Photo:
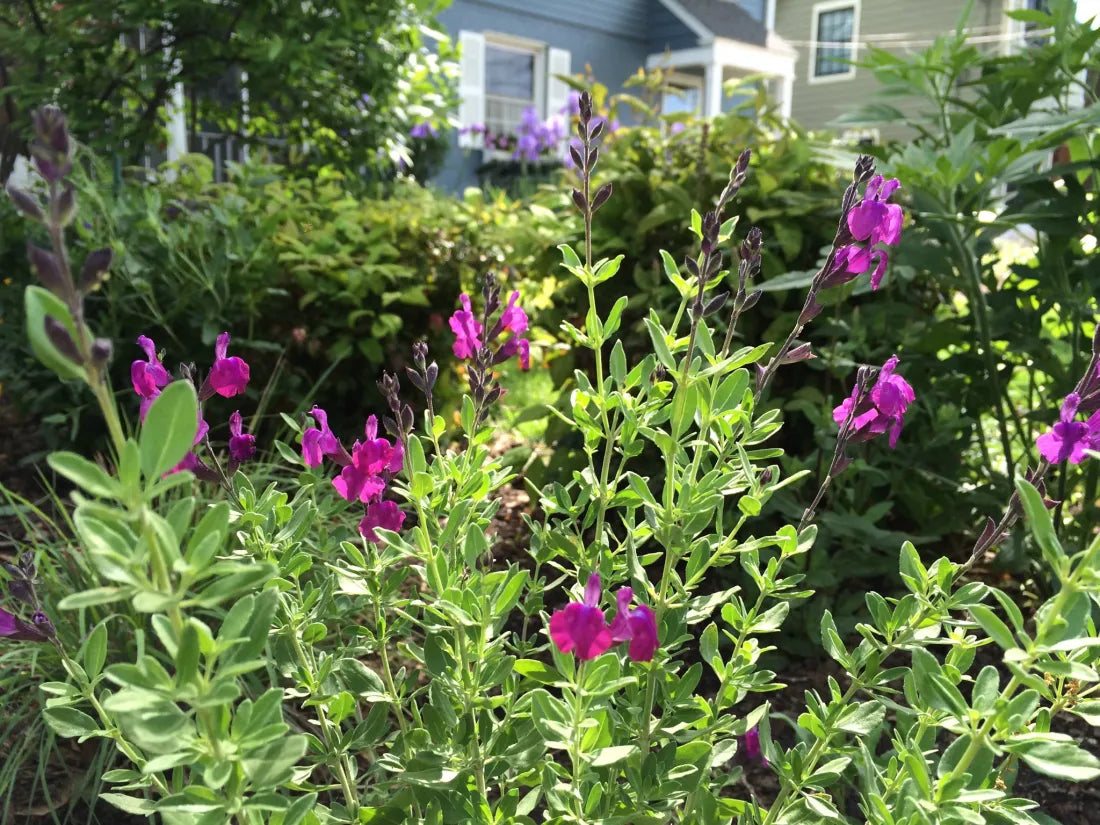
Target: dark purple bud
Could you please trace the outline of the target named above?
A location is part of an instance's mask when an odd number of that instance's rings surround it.
[[[15,599],[32,606],[36,605],[36,599],[32,583],[26,579],[18,578],[11,581],[8,585],[9,594]]]
[[[807,342],[792,348],[784,357],[781,362],[783,364],[792,364],[815,358],[811,350],[811,344]]]
[[[36,629],[46,638],[51,640],[56,638],[56,629],[44,612],[40,610],[36,610],[32,616],[32,620]]]
[[[400,414],[402,429],[405,433],[411,432],[414,426],[415,417],[414,412],[411,406],[407,404],[401,408]]]
[[[579,170],[584,170],[584,165],[583,158],[579,149],[571,143],[568,148],[570,156],[575,168]]]
[[[56,203],[56,211],[58,222],[63,226],[68,226],[71,222],[75,212],[75,191],[73,185],[68,183],[58,197]]]
[[[28,257],[36,273],[44,286],[56,295],[63,298],[68,294],[69,290],[58,259],[53,253],[28,242],[27,249]]]
[[[651,381],[654,383],[659,383],[665,381],[667,378],[667,370],[663,364],[658,364],[651,375]]]
[[[83,365],[84,360],[76,346],[69,331],[62,323],[52,316],[47,315],[44,320],[43,325],[47,336],[55,348],[63,355],[77,365]]]
[[[829,475],[834,478],[842,473],[852,463],[852,459],[845,455],[841,455],[831,464]]]
[[[758,302],[762,294],[762,290],[756,290],[748,295],[744,302],[742,309],[747,310],[755,306]]]
[[[868,365],[862,365],[857,369],[856,384],[862,394],[868,391],[878,375],[879,368]]]
[[[759,477],[759,481],[761,485],[768,485],[772,481],[773,475],[773,470],[769,467],[762,471]]]
[[[34,130],[36,139],[47,148],[59,153],[67,153],[69,149],[69,142],[67,128],[67,119],[61,109],[53,105],[46,105],[37,110],[33,119]]]
[[[801,327],[807,324],[820,314],[824,307],[820,304],[811,296],[802,311],[798,319],[798,325]]]
[[[422,341],[418,341],[413,344],[413,356],[414,362],[419,368],[423,369],[426,362],[426,358],[428,353],[428,346],[426,342]]]
[[[383,416],[383,426],[385,431],[391,436],[397,439],[401,438],[401,432],[396,421],[391,416]]]
[[[113,251],[109,246],[92,251],[85,259],[79,281],[79,287],[82,293],[88,293],[97,289],[104,280],[113,259]]]
[[[98,368],[104,367],[111,361],[113,354],[113,344],[109,339],[103,338],[96,338],[93,342],[91,349],[91,356],[93,364]]]
[[[597,163],[599,155],[598,147],[594,146],[590,149],[587,158],[586,170],[590,171],[594,169]]]
[[[583,193],[575,187],[572,192],[572,198],[574,203],[582,213],[587,212],[587,202]]]
[[[612,184],[608,183],[598,190],[593,200],[593,211],[598,210],[610,197],[612,193]]]
[[[427,381],[427,385],[430,390],[433,387],[438,377],[439,370],[437,362],[433,362],[426,368],[425,375]]]
[[[15,207],[26,217],[40,222],[44,220],[44,214],[39,203],[35,197],[24,190],[20,189],[9,183],[7,187],[7,192]]]
[[[863,183],[869,180],[875,174],[875,160],[872,156],[866,155],[861,155],[857,160],[854,172],[854,180],[858,183]]]
[[[723,307],[729,297],[730,292],[726,291],[711,298],[702,309],[702,316],[705,317],[715,313]]]
[[[578,102],[579,112],[581,120],[585,122],[589,121],[592,116],[592,98],[590,92],[584,90],[580,96]]]
[[[493,404],[503,396],[503,389],[499,384],[492,387],[485,397],[485,405],[487,406]]]
[[[32,550],[26,550],[19,556],[19,566],[22,571],[25,578],[34,579],[36,575],[35,555]]]
[[[592,126],[589,139],[594,141],[602,135],[605,127],[605,122],[601,119]]]
[[[406,366],[405,368],[408,379],[413,386],[421,392],[425,392],[426,388],[422,377],[416,370],[411,367]]]

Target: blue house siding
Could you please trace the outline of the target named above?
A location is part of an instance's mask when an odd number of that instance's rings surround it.
[[[675,50],[692,48],[698,45],[699,36],[685,25],[677,16],[658,0],[651,0],[649,13],[651,25],[649,31],[648,50],[650,54],[661,53],[667,50]]]
[[[554,4],[517,0],[457,0],[437,18],[455,40],[460,31],[491,32],[536,39],[553,48],[567,49],[572,55],[572,73],[582,72],[589,63],[596,78],[614,92],[621,90],[623,82],[645,64],[646,56],[650,53],[647,39],[649,0],[558,0]],[[442,169],[435,179],[437,185],[455,192],[477,183],[476,170],[481,164],[481,151],[469,151],[458,148],[457,135],[452,138],[452,147]]]
[[[737,4],[741,6],[746,11],[756,20],[762,22],[764,21],[766,0],[737,0]]]

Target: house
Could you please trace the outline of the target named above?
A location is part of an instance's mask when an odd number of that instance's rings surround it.
[[[557,76],[581,73],[588,65],[597,79],[615,92],[641,67],[668,68],[670,84],[661,105],[664,112],[693,111],[704,117],[714,115],[733,105],[723,94],[723,82],[748,75],[766,75],[775,99],[787,113],[796,76],[796,53],[771,31],[778,0],[558,0],[552,3],[533,0],[454,0],[438,20],[461,46],[459,123],[466,131],[458,137],[436,182],[452,191],[477,183],[477,168],[501,154],[485,144],[479,133],[469,131],[470,126],[483,126],[492,134],[514,132],[526,109],[532,107],[540,118],[550,118],[564,110],[570,89]]]
[[[775,0],[774,30],[798,55],[789,114],[800,124],[809,129],[828,128],[839,116],[872,99],[881,87],[872,72],[851,63],[863,59],[871,46],[902,54],[912,54],[928,48],[936,37],[955,30],[968,3],[961,0]],[[1045,8],[1046,0],[974,0],[965,26],[971,42],[980,47],[1004,53],[1027,46],[1033,26],[1005,16],[1009,10]],[[903,122],[881,134],[858,135],[872,139],[905,137],[908,133]],[[890,102],[905,112],[918,103],[895,99]]]

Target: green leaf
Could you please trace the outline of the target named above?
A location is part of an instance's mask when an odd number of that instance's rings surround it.
[[[104,498],[120,499],[122,487],[120,483],[97,464],[75,453],[69,452],[58,452],[48,456],[47,463],[56,472],[93,495]]]
[[[106,660],[107,646],[107,633],[105,625],[101,622],[92,632],[86,641],[83,656],[84,668],[90,679],[94,679],[101,671]]]
[[[1006,750],[1021,757],[1033,770],[1056,778],[1081,782],[1094,780],[1100,776],[1100,759],[1077,745],[1068,735],[1049,733],[1019,734],[1004,745]]]
[[[126,813],[143,816],[152,816],[156,811],[156,802],[151,799],[138,798],[116,793],[100,793],[98,798],[110,804]]]
[[[870,733],[881,723],[885,715],[885,707],[877,702],[865,702],[847,707],[836,721],[836,727],[847,732],[859,735],[866,735]]]
[[[147,479],[154,480],[177,465],[191,449],[198,429],[198,403],[194,388],[190,382],[181,380],[170,383],[155,400],[148,412],[139,439],[142,469]]]
[[[1044,503],[1041,496],[1035,487],[1022,478],[1017,478],[1016,487],[1023,505],[1029,527],[1041,550],[1044,558],[1055,572],[1061,574],[1066,556],[1055,532],[1051,516]]]
[[[307,744],[307,737],[300,735],[286,737],[254,750],[241,760],[242,768],[255,789],[262,789],[275,787],[288,778],[293,767],[305,755]]]
[[[65,380],[80,379],[88,380],[84,367],[79,366],[60,353],[47,336],[44,325],[46,317],[50,316],[61,322],[76,340],[76,331],[70,312],[61,299],[41,286],[27,286],[24,295],[24,303],[28,337],[33,351],[41,362]]]
[[[638,749],[633,745],[627,745],[623,746],[614,746],[601,748],[596,751],[591,763],[593,767],[603,767],[615,764],[624,760],[631,756]]]
[[[87,714],[74,708],[60,706],[46,708],[43,712],[48,726],[59,736],[66,738],[79,737],[97,732],[100,728],[98,723]]]
[[[1004,650],[1008,650],[1017,646],[1009,628],[989,607],[982,605],[975,605],[970,608],[971,613],[985,632],[992,638],[994,642]]]
[[[127,597],[129,590],[115,587],[102,587],[79,592],[65,597],[58,604],[58,608],[62,610],[73,610],[105,604],[117,601]]]
[[[562,679],[561,674],[551,667],[540,661],[531,659],[518,659],[513,666],[514,672],[522,676],[543,684],[554,684]]]

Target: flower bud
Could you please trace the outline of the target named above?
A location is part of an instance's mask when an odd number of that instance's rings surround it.
[[[44,106],[36,112],[34,118],[35,139],[29,147],[37,169],[44,179],[51,183],[57,183],[71,171],[71,149],[65,116],[57,106]]]
[[[62,323],[52,316],[47,315],[44,320],[43,325],[47,336],[55,348],[63,355],[77,365],[84,365],[84,360],[76,346],[68,329]]]
[[[799,345],[791,349],[783,358],[781,362],[784,365],[797,363],[803,361],[812,359],[816,357],[811,350],[811,344],[807,342]]]
[[[75,213],[75,191],[73,186],[70,182],[64,188],[55,203],[57,219],[61,226],[68,226],[71,222]]]
[[[88,293],[97,289],[106,278],[108,270],[112,262],[113,256],[113,251],[109,246],[91,252],[85,259],[79,281],[79,287],[82,293]]]
[[[94,340],[91,349],[91,355],[93,363],[97,368],[101,368],[107,365],[110,361],[113,355],[113,344],[109,339],[103,338],[98,338]]]
[[[53,253],[28,242],[27,249],[28,258],[40,280],[46,288],[59,297],[64,298],[69,291],[69,287],[64,276],[57,256]]]
[[[7,187],[7,192],[15,207],[26,217],[39,222],[44,221],[44,214],[37,200],[33,195],[26,191],[18,188],[9,183]]]

